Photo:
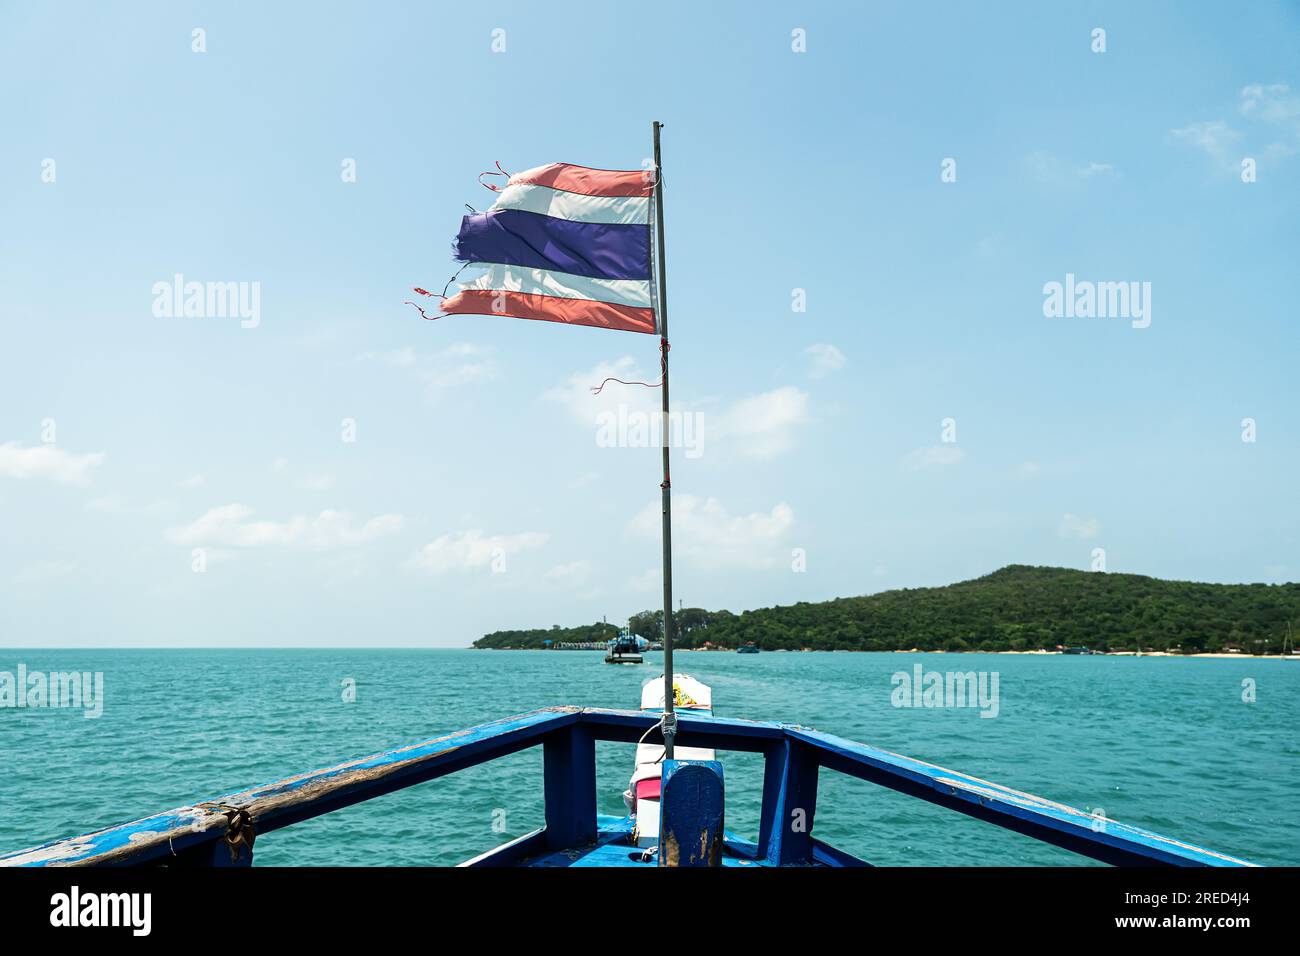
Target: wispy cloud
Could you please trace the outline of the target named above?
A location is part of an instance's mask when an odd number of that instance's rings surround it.
[[[714,417],[714,424],[706,422],[705,429],[710,441],[732,446],[746,456],[759,459],[770,459],[788,451],[793,445],[798,430],[810,420],[808,394],[795,387],[788,386],[739,400]]]
[[[1049,152],[1039,150],[1032,153],[1024,159],[1025,166],[1031,176],[1041,183],[1054,186],[1077,185],[1090,180],[1106,178],[1115,178],[1121,174],[1111,163],[1092,161],[1083,162],[1063,159]]]
[[[1244,157],[1251,156],[1257,159],[1274,160],[1293,155],[1300,147],[1300,97],[1285,83],[1254,83],[1243,87],[1238,94],[1237,113],[1246,130],[1234,127],[1223,119],[1195,122],[1171,131],[1172,135],[1181,142],[1206,154],[1215,166],[1226,172],[1237,172]]]
[[[845,357],[841,351],[833,345],[825,343],[818,343],[805,348],[805,354],[809,356],[810,364],[809,374],[814,378],[822,378],[842,368],[846,362]]]
[[[512,555],[541,547],[549,538],[548,534],[537,532],[487,535],[477,528],[443,535],[425,545],[407,561],[408,567],[433,575],[455,572],[478,571],[484,570]]]
[[[1171,130],[1172,135],[1181,142],[1202,151],[1213,160],[1217,166],[1235,168],[1239,159],[1234,153],[1239,152],[1237,144],[1242,140],[1242,133],[1228,126],[1222,119],[1213,121],[1192,123],[1182,128]]]
[[[643,385],[621,385],[616,381],[608,382],[599,394],[593,394],[593,389],[608,379],[616,379],[626,382],[645,382],[653,385],[659,381],[658,371],[652,375],[644,372],[637,361],[630,356],[624,356],[616,360],[601,362],[591,369],[574,373],[562,382],[543,393],[543,399],[560,404],[576,422],[595,428],[599,416],[603,413],[617,413],[621,405],[629,412],[651,414],[659,412],[661,407],[660,393],[657,388],[648,388]]]
[[[915,471],[952,466],[960,463],[965,457],[964,452],[954,444],[938,444],[931,446],[918,448],[909,453],[902,459],[901,464],[904,469],[911,471]]]
[[[250,548],[274,546],[306,548],[310,550],[325,551],[365,544],[400,531],[405,523],[401,515],[385,514],[360,522],[344,511],[324,510],[314,517],[294,516],[284,521],[254,520],[252,508],[239,502],[211,509],[189,524],[168,529],[165,536],[175,544],[195,546],[204,545]]]
[[[1106,163],[1091,162],[1083,166],[1078,168],[1076,174],[1082,178],[1087,179],[1098,177],[1117,176],[1120,174],[1112,164]]]
[[[409,373],[424,385],[427,393],[434,393],[444,389],[488,381],[497,377],[498,370],[487,349],[468,343],[460,343],[441,350],[420,352],[409,347],[386,351],[368,351],[358,355],[358,361],[379,363]]]
[[[798,429],[810,420],[808,394],[795,386],[786,386],[771,391],[743,398],[730,403],[709,403],[701,412],[701,429],[710,449],[730,450],[747,457],[768,459],[792,448]],[[603,362],[591,370],[577,373],[544,393],[544,398],[562,405],[576,422],[597,429],[602,415],[618,416],[621,407],[625,416],[640,414],[651,417],[660,415],[661,401],[658,389],[609,381],[597,396],[591,389],[610,378],[631,382],[658,383],[659,373],[647,376],[632,358],[624,357],[614,362]],[[674,401],[673,410],[689,414],[693,409]]]
[[[586,560],[578,560],[560,564],[549,569],[543,576],[548,581],[558,585],[576,587],[585,584],[591,577],[593,568],[591,562]]]
[[[1096,537],[1101,529],[1098,519],[1094,517],[1085,518],[1067,512],[1063,517],[1058,529],[1060,537],[1076,537],[1082,539],[1088,539]]]
[[[1239,112],[1244,116],[1258,119],[1287,128],[1293,132],[1300,132],[1300,95],[1292,92],[1288,84],[1282,83],[1272,84],[1252,84],[1245,87],[1240,91]]]
[[[769,511],[733,516],[717,498],[702,498],[690,495],[679,495],[673,499],[673,542],[676,553],[685,560],[702,567],[759,569],[774,566],[790,558],[785,542],[794,525],[794,512],[785,502],[779,503]],[[655,499],[633,518],[628,529],[638,537],[657,540],[661,530],[661,504]]]
[[[304,490],[312,492],[322,492],[330,489],[335,485],[335,480],[332,475],[323,473],[308,475],[299,481],[298,487]]]
[[[106,460],[105,453],[71,454],[54,444],[45,444],[27,447],[17,442],[0,443],[0,476],[21,479],[48,479],[62,484],[83,485],[90,481],[92,471]]]

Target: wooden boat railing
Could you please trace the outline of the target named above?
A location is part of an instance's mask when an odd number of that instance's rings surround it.
[[[543,852],[586,846],[597,838],[596,740],[634,743],[658,720],[657,715],[633,711],[555,707],[523,714],[108,828],[0,857],[0,866],[236,866],[251,865],[253,840],[286,826],[538,745],[544,753],[545,826],[475,860],[475,865],[511,865]],[[757,855],[771,865],[801,865],[817,861],[865,865],[813,837],[819,771],[823,768],[859,778],[1107,863],[1146,866],[1251,866],[1248,862],[927,763],[795,725],[679,713],[678,746],[762,753],[765,763]]]

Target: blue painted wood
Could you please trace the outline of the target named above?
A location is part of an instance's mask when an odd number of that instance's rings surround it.
[[[814,845],[812,834],[817,798],[817,760],[813,748],[788,737],[767,753],[760,827],[759,851],[769,863],[781,866],[812,864]]]
[[[220,840],[210,844],[206,844],[197,848],[198,858],[194,861],[199,865],[204,865],[219,868],[232,868],[251,867],[253,860],[252,849],[245,844],[238,844],[233,846],[225,840]]]
[[[1251,866],[1249,862],[1112,820],[1099,819],[1085,811],[927,763],[812,730],[794,727],[786,728],[790,737],[814,748],[820,765],[935,803],[1114,865]]]
[[[528,859],[549,853],[545,827],[539,827],[531,832],[459,864],[462,868],[495,868],[523,866]]]
[[[307,773],[75,837],[0,856],[0,866],[91,865],[135,865],[172,859],[188,848],[224,839],[228,821],[226,807],[249,811],[258,835],[538,744],[546,734],[579,721],[579,708],[557,707],[528,713]]]
[[[128,865],[163,862],[218,862],[231,810],[247,812],[258,837],[282,827],[539,744],[547,751],[547,827],[539,839],[545,844],[589,840],[594,836],[594,740],[636,741],[658,718],[635,711],[558,707],[536,711],[329,767],[1,857],[1,866]],[[1084,811],[896,754],[803,727],[679,713],[679,745],[765,753],[767,757],[759,853],[763,863],[832,863],[833,853],[812,836],[818,766],[846,773],[1106,862],[1131,865],[1250,866],[1249,862],[1111,820],[1097,819]],[[806,811],[806,833],[793,827],[797,809]]]
[[[721,867],[724,836],[725,789],[722,765],[719,761],[665,759],[661,775],[660,836],[658,862],[660,866],[677,867]]]
[[[593,842],[596,837],[597,806],[595,760],[595,741],[590,727],[579,722],[551,732],[543,740],[544,756],[545,840],[550,849],[570,848]]]
[[[781,724],[732,718],[719,718],[684,710],[677,710],[678,734],[676,741],[677,746],[753,752],[761,752],[772,743],[783,739],[784,730]],[[583,709],[582,722],[594,728],[597,739],[636,742],[648,728],[659,720],[660,714],[651,712],[599,709]]]
[[[632,846],[629,842],[633,827],[633,818],[602,815],[598,818],[599,826],[596,844],[577,849],[541,853],[513,864],[524,867],[553,868],[587,867],[644,869],[648,870],[657,868],[658,851],[648,853],[643,849]],[[762,868],[766,864],[756,856],[756,845],[740,839],[731,833],[726,832],[721,866],[742,869]],[[827,862],[825,866],[838,866],[836,862]]]
[[[816,839],[813,839],[812,865],[816,866],[848,868],[870,868],[872,864],[844,851]]]

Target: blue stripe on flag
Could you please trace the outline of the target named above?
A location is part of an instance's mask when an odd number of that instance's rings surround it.
[[[594,278],[650,280],[649,226],[638,224],[608,224],[571,221],[519,210],[500,210],[465,216],[455,245],[456,258],[461,261],[494,263],[557,271]]]

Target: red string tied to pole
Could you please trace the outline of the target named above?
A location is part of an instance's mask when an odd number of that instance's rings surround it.
[[[667,373],[667,356],[671,346],[666,338],[661,337],[660,349],[661,353],[661,380],[657,383],[651,383],[640,381],[627,381],[613,377],[607,377],[597,386],[591,389],[593,395],[599,395],[606,384],[612,381],[629,386],[633,385],[651,388],[658,388],[662,386]]]

